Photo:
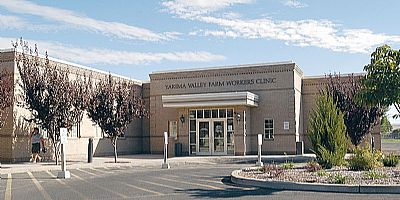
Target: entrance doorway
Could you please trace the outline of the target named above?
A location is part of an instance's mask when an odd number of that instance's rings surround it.
[[[197,133],[197,155],[227,155],[227,141],[226,120],[217,119],[215,120],[210,119],[208,120],[197,120],[198,128]]]
[[[190,154],[203,155],[222,155],[233,154],[233,113],[233,109],[199,109],[195,110],[189,110],[190,122],[189,128],[190,132],[190,136],[189,140],[190,144]]]

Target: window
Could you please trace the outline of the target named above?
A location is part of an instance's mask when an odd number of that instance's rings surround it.
[[[98,138],[103,138],[104,136],[104,135],[100,127],[96,124],[92,124],[92,127],[96,128],[95,129],[95,137]]]
[[[69,135],[70,138],[78,138],[80,135],[80,123],[78,123],[73,126],[72,127],[71,131]]]
[[[264,139],[273,139],[274,137],[274,124],[273,119],[264,119]]]

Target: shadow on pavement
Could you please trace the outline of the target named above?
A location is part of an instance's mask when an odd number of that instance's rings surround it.
[[[195,198],[235,198],[247,196],[268,195],[273,195],[273,193],[278,192],[280,191],[278,190],[267,189],[255,187],[240,187],[231,182],[229,176],[224,176],[221,180],[222,183],[229,186],[233,186],[235,188],[226,188],[221,190],[215,189],[193,189],[177,190],[177,192],[183,192],[188,194]]]

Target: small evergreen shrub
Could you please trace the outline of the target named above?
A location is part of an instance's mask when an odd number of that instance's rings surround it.
[[[382,159],[383,154],[379,151],[377,150],[371,151],[369,145],[368,145],[364,147],[358,147],[354,149],[354,153],[350,158],[348,161],[349,168],[350,170],[359,171],[373,170],[374,169],[383,166]]]
[[[321,165],[320,165],[315,161],[309,161],[305,167],[306,171],[310,172],[314,172],[318,171],[322,169]]]
[[[396,167],[398,164],[400,160],[399,159],[395,154],[392,153],[388,155],[383,158],[383,162],[384,166],[389,167]]]
[[[339,110],[334,102],[332,97],[325,92],[322,92],[316,101],[316,105],[315,109],[311,114],[309,124],[307,131],[310,140],[313,146],[312,151],[316,154],[317,162],[324,168],[328,169],[338,165],[342,165],[344,162],[344,157],[346,153],[348,145],[348,139],[346,135],[346,128],[344,122],[344,114]]]

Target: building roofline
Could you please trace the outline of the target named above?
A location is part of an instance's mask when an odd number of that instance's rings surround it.
[[[184,72],[203,71],[211,70],[228,69],[232,69],[249,67],[266,66],[278,65],[287,64],[296,64],[292,61],[284,61],[280,62],[275,62],[263,63],[249,64],[231,65],[222,66],[214,67],[202,67],[198,68],[182,69],[169,70],[161,71],[155,71],[150,74],[151,75],[159,74],[172,73]]]
[[[94,68],[79,64],[63,60],[55,58],[48,56],[49,60],[60,63],[65,64],[84,69],[89,70],[103,74],[110,74],[115,77],[116,77],[133,81],[136,84],[142,85],[141,84],[144,82],[139,80],[127,77],[117,74],[109,72],[104,71],[99,69]],[[17,49],[10,48],[8,49],[0,49],[1,54],[2,53],[9,52],[17,52],[22,53],[21,51]],[[45,56],[41,54],[39,54],[39,57],[44,58],[45,58]]]
[[[367,74],[364,72],[359,72],[357,73],[345,73],[341,74],[343,73],[337,74],[340,75],[342,77],[347,77],[351,75],[358,76],[363,76]],[[327,74],[323,75],[319,75],[311,76],[304,76],[303,80],[304,79],[316,79],[325,78]]]

